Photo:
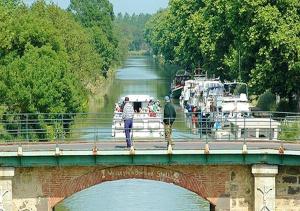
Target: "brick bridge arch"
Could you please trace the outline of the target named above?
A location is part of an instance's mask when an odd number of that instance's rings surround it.
[[[227,178],[221,177],[221,181],[214,181],[217,177],[210,175],[206,175],[205,172],[199,174],[195,174],[196,167],[176,167],[168,166],[170,167],[158,166],[114,166],[116,167],[98,168],[94,168],[83,174],[72,177],[65,175],[61,176],[57,176],[49,182],[55,185],[56,188],[50,187],[48,183],[43,189],[48,189],[49,206],[52,208],[56,206],[60,202],[66,198],[80,191],[101,183],[108,181],[112,181],[126,179],[144,179],[172,183],[195,193],[215,206],[217,198],[224,194],[225,190],[225,183]],[[220,172],[213,172],[215,173],[220,174]],[[210,184],[214,182],[214,185]]]

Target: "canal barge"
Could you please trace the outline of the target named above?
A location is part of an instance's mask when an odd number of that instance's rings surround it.
[[[148,138],[159,138],[164,136],[163,115],[161,107],[159,101],[148,95],[128,95],[129,101],[133,106],[134,110],[133,125],[132,130],[132,134],[133,139],[138,138],[142,138],[144,141]],[[118,104],[116,102],[115,109],[113,118],[112,129],[112,137],[119,138],[125,138],[124,127],[124,122],[122,119],[122,105],[126,97],[122,97]]]

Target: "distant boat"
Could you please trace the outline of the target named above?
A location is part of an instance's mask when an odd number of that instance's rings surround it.
[[[176,74],[176,75],[171,84],[171,94],[172,98],[177,99],[179,99],[180,96],[185,84],[185,81],[189,80],[190,78],[191,80],[191,76],[187,74]]]
[[[203,74],[203,70],[201,68],[197,68],[193,71],[193,75],[189,72],[184,70],[179,70],[173,80],[171,84],[171,94],[172,98],[179,99],[181,95],[185,85],[186,85],[186,81],[193,79],[194,80],[205,80],[207,77],[207,73]]]

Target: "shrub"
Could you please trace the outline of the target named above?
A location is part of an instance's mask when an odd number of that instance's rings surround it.
[[[276,103],[276,96],[268,90],[269,91],[267,91],[263,94],[259,96],[257,104],[257,108],[258,106],[261,110],[266,111],[274,110]]]

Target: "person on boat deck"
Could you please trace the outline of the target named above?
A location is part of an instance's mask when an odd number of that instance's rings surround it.
[[[125,105],[125,101],[123,101],[120,106],[120,110],[122,113]]]
[[[167,140],[168,146],[170,145],[174,145],[172,141],[172,126],[176,118],[176,112],[174,106],[171,104],[169,96],[166,96],[165,99],[166,105],[165,103],[164,110],[164,119],[163,119],[165,131],[165,139]]]
[[[131,138],[130,136],[133,123],[134,109],[132,105],[129,101],[129,98],[127,97],[125,97],[125,104],[123,110],[122,116],[122,120],[124,120],[124,125],[126,140],[127,146],[128,148],[133,147],[131,142]]]
[[[190,89],[188,88],[187,87],[184,93],[184,106],[186,106],[188,101],[189,101],[190,95]]]
[[[159,111],[159,107],[157,102],[156,101],[153,105],[152,110],[153,108],[153,112],[157,113]]]
[[[121,110],[121,109],[118,103],[115,103],[115,110],[116,112],[120,112]]]
[[[192,119],[192,130],[193,134],[196,134],[198,121],[198,115],[197,110],[198,110],[196,106],[192,108],[192,116],[191,121]]]

